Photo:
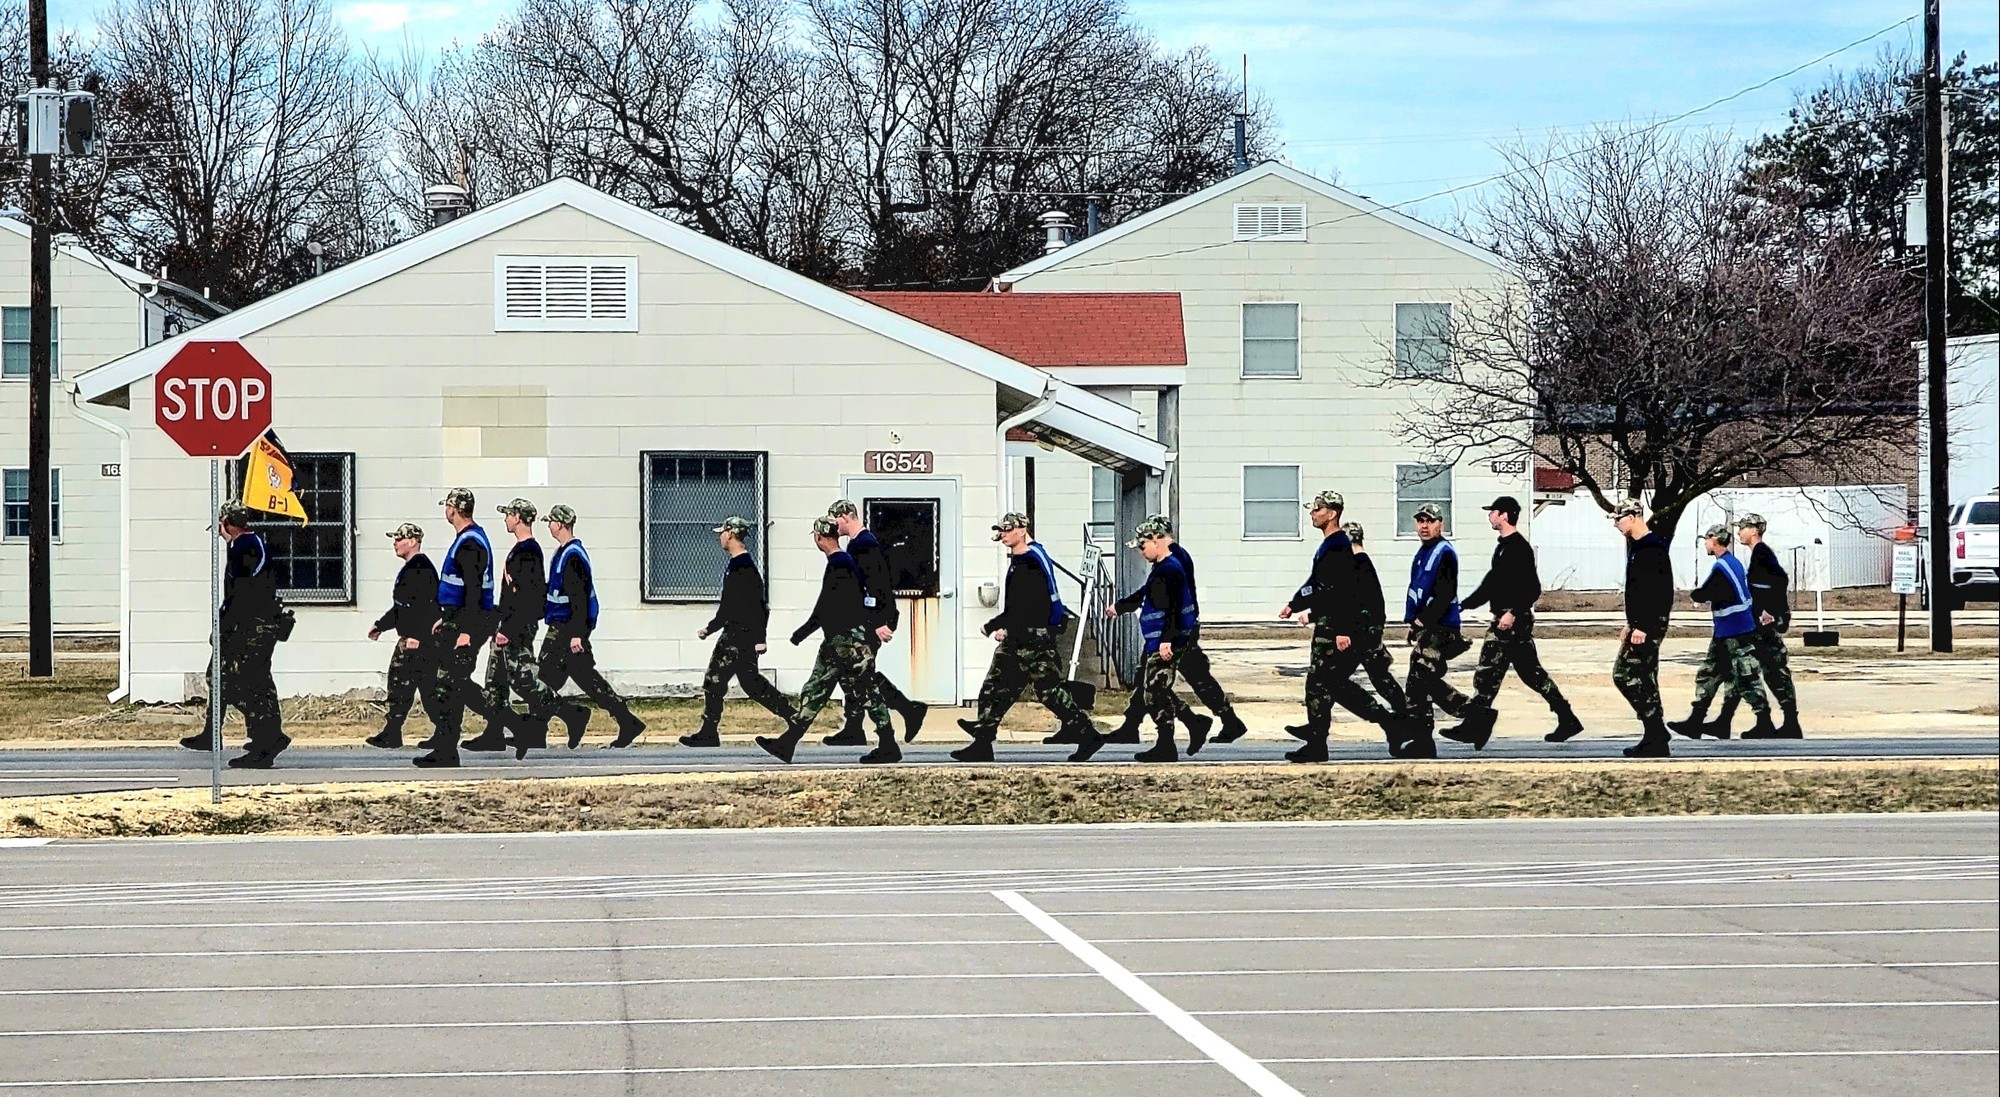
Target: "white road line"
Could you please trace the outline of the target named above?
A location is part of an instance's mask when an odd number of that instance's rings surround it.
[[[624,988],[685,985],[894,981],[1049,980],[1097,978],[1094,972],[949,972],[858,974],[682,977],[616,980],[568,980],[306,984],[234,984],[120,987],[0,988],[0,996],[24,997],[212,993],[297,993],[586,988]],[[1134,972],[1139,978],[1254,978],[1275,976],[1518,973],[1626,973],[1660,971],[1694,971],[1860,969],[1891,971],[1911,969],[2000,967],[1997,960],[1868,962],[1860,961],[1622,965],[1543,965],[1172,970]]]
[[[1193,1017],[1121,965],[1017,893],[998,890],[994,896],[1111,983],[1117,989],[1227,1071],[1261,1097],[1304,1097],[1297,1090]]]
[[[1470,940],[1587,939],[1627,939],[1646,938],[1669,939],[1765,938],[1925,935],[1944,934],[2000,934],[2000,926],[1971,927],[1803,930],[1548,932],[1458,934],[1355,935],[1282,935],[1260,936],[1104,938],[1102,944],[1315,943]]]
[[[1011,912],[989,911],[849,912],[813,910],[788,913],[747,913],[469,919],[344,919],[318,920],[0,925],[0,933],[72,931],[149,931],[301,928],[361,928],[574,925],[763,921],[796,921],[803,918],[849,920],[938,920],[1015,918]],[[1323,916],[1327,915],[1592,912],[1738,910],[1951,906],[2000,907],[2000,899],[1890,899],[1792,902],[1734,903],[1436,906],[1406,907],[1325,907],[1081,910],[1055,912],[1064,918],[1293,916]],[[23,841],[46,842],[53,839],[32,839]]]
[[[1470,1055],[1284,1058],[1270,1061],[1287,1064],[1388,1064],[1411,1063],[1611,1061],[1632,1060],[1711,1060],[1813,1058],[1924,1057],[2000,1057],[2000,1049],[1881,1049],[1877,1050],[1818,1050],[1569,1054],[1533,1055]]]
[[[0,840],[0,848],[17,847],[28,847],[43,846],[52,843],[54,838],[5,838]]]
[[[694,1017],[323,1023],[319,1024],[24,1030],[0,1030],[0,1039],[175,1035],[213,1035],[422,1030],[543,1029],[622,1027],[818,1024],[998,1020],[1082,1020],[1155,1016],[1148,1010],[1093,1010],[1085,1011],[1022,1011]],[[1995,999],[1743,1003],[1627,1004],[1529,1006],[1447,1006],[1189,1010],[1189,1017],[1283,1017],[1646,1012],[1710,1010],[1792,1010],[2000,1008]]]
[[[28,777],[5,775],[0,775],[0,785],[10,784],[43,783],[82,784],[109,783],[126,783],[138,781],[159,782],[165,783],[182,781],[182,777],[168,775],[123,777],[115,775],[93,775],[74,775],[66,777]]]

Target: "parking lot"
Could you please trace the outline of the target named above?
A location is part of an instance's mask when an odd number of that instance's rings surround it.
[[[347,839],[55,843],[0,847],[0,1089],[312,1094],[1381,1093],[1994,1093],[2000,929],[1992,816],[1875,817],[1260,826],[829,830]]]

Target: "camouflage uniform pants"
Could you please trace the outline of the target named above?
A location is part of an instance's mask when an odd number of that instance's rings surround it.
[[[976,722],[982,732],[974,737],[990,740],[996,736],[1001,720],[1027,687],[1032,686],[1041,702],[1054,713],[1065,728],[1089,724],[1089,717],[1076,703],[1067,690],[1054,634],[1049,629],[1027,629],[1018,634],[1010,630],[1005,640],[999,643],[979,692]]]
[[[406,637],[396,636],[387,673],[387,699],[386,726],[398,729],[402,727],[421,690],[423,709],[435,725],[436,717],[435,678],[435,651],[431,638],[419,638],[419,646],[414,650],[407,647]]]
[[[1474,688],[1473,705],[1491,707],[1509,669],[1514,671],[1523,684],[1541,696],[1553,711],[1560,713],[1570,708],[1567,701],[1541,664],[1532,634],[1533,618],[1529,612],[1516,612],[1513,627],[1501,630],[1496,620],[1488,626],[1473,679]]]
[[[534,646],[537,628],[530,626],[520,631],[522,635],[510,635],[506,646],[495,645],[490,649],[485,697],[491,711],[497,714],[508,707],[509,692],[520,701],[522,709],[529,712],[546,711],[552,708],[553,691],[540,677],[540,662]]]
[[[1336,635],[1328,628],[1315,626],[1305,687],[1305,703],[1309,725],[1322,729],[1331,723],[1333,705],[1339,705],[1364,720],[1381,723],[1393,715],[1373,698],[1352,677],[1369,653],[1365,635],[1352,637],[1349,647],[1344,651],[1339,650]]]
[[[1790,669],[1784,634],[1773,626],[1763,625],[1751,637],[1753,652],[1762,671],[1764,683],[1783,712],[1794,712],[1797,707],[1797,698]]]
[[[733,638],[725,631],[716,643],[703,680],[704,706],[704,726],[719,725],[727,692],[732,679],[739,683],[748,697],[788,723],[794,714],[790,701],[760,671],[755,641]]]
[[[285,740],[272,666],[280,625],[275,621],[254,621],[237,624],[225,624],[221,640],[222,672],[221,703],[224,709],[235,707],[244,717],[250,748],[279,748]]]
[[[1713,698],[1718,690],[1725,687],[1757,714],[1766,715],[1769,711],[1769,703],[1758,680],[1759,666],[1753,635],[1732,637],[1716,637],[1712,639],[1702,664],[1696,675],[1694,700],[1697,707],[1705,707]]]
[[[1175,646],[1174,663],[1179,677],[1185,680],[1196,697],[1218,717],[1228,721],[1236,714],[1226,692],[1214,678],[1210,662],[1204,650],[1196,642]],[[1126,717],[1135,721],[1140,715],[1150,713],[1146,681],[1141,674],[1128,701]]]
[[[1400,681],[1396,678],[1393,657],[1384,643],[1379,629],[1372,629],[1355,639],[1357,643],[1365,644],[1367,649],[1361,657],[1361,663],[1373,687],[1393,713],[1401,713],[1407,710],[1407,700]]]
[[[461,647],[457,643],[462,631],[453,624],[441,624],[434,638],[435,650],[433,689],[435,709],[431,714],[440,751],[455,753],[461,736],[464,713],[468,707],[490,719],[495,715],[486,705],[484,693],[473,679],[479,652],[486,638],[476,633],[468,634],[471,642]]]
[[[808,727],[828,704],[837,685],[850,704],[870,714],[878,728],[889,726],[889,715],[885,704],[873,692],[875,649],[859,631],[825,636],[818,651],[814,666],[801,692],[797,705],[797,726]]]
[[[587,636],[583,641],[581,651],[572,651],[568,638],[558,629],[550,629],[541,642],[537,667],[538,682],[547,689],[546,699],[538,702],[530,711],[536,718],[546,718],[562,702],[558,695],[569,682],[574,681],[584,696],[613,717],[621,726],[635,719],[628,705],[596,668],[592,646]]]
[[[1446,681],[1448,669],[1447,648],[1463,644],[1462,639],[1456,630],[1439,627],[1418,629],[1411,655],[1405,690],[1410,714],[1427,725],[1433,721],[1433,706],[1456,718],[1462,718],[1469,703],[1467,698]]]
[[[1179,665],[1185,655],[1176,648],[1172,658],[1163,658],[1158,651],[1147,652],[1144,656],[1140,673],[1147,712],[1157,729],[1164,735],[1169,734],[1186,709],[1175,693]]]
[[[1615,661],[1612,674],[1614,685],[1625,698],[1642,721],[1663,719],[1658,677],[1661,638],[1650,634],[1644,643],[1635,643],[1629,637],[1622,643]]]

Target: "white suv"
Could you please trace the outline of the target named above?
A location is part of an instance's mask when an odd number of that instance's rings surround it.
[[[2000,493],[1991,493],[1954,506],[1951,513],[1947,549],[1950,562],[1950,597],[1955,606],[1969,601],[2000,600]]]

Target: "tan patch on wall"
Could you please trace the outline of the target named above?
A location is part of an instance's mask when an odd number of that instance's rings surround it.
[[[548,449],[547,390],[541,386],[502,386],[494,387],[446,387],[442,395],[442,449],[447,483],[512,483],[530,485],[546,478]]]

